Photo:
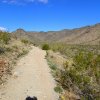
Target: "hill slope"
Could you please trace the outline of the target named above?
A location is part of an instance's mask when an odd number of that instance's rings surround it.
[[[42,42],[46,41],[51,42],[63,42],[69,44],[89,44],[94,45],[99,44],[100,40],[100,24],[96,24],[92,26],[88,26],[80,28],[69,30],[67,29],[59,31],[55,31],[43,32],[34,32],[24,31],[23,29],[19,29],[14,32],[12,32],[14,36],[15,34],[17,37],[29,39],[29,40],[37,42]]]

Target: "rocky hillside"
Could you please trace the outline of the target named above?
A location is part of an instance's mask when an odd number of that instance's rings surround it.
[[[11,33],[13,34],[13,35],[17,37],[29,39],[29,40],[37,42],[42,42],[46,41],[51,42],[63,42],[69,44],[88,44],[95,45],[100,43],[100,24],[96,24],[92,26],[88,26],[80,28],[68,30],[68,29],[63,30],[59,31],[55,31],[41,32],[34,32],[24,31],[23,29],[19,29]]]

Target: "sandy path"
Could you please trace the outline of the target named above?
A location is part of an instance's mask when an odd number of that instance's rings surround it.
[[[7,84],[3,86],[4,87],[0,89],[0,100],[25,100],[26,96],[35,96],[39,99],[37,100],[57,100],[57,94],[55,93],[53,88],[55,87],[55,83],[53,78],[50,73],[50,70],[48,66],[47,62],[45,58],[46,52],[36,47],[33,47],[31,51],[30,51],[28,55],[20,59],[18,63],[13,72],[15,75],[15,76],[13,76],[8,80]],[[14,77],[17,76],[19,77]]]

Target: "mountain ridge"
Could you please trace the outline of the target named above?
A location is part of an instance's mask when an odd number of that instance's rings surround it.
[[[15,31],[11,33],[17,37],[24,38],[32,41],[39,42],[62,42],[68,44],[86,44],[84,45],[88,44],[92,45],[96,45],[100,43],[100,23],[99,23],[91,26],[87,26],[79,28],[71,29],[66,29],[59,31],[51,31],[45,32],[41,31],[41,32],[30,31],[26,31],[22,29],[18,29]]]

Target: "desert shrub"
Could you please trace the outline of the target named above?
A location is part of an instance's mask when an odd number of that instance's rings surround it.
[[[97,94],[98,94],[99,90],[100,87],[98,87],[100,83],[100,56],[97,54],[92,53],[94,52],[79,51],[73,58],[73,62],[74,62],[73,66],[70,68],[68,68],[68,64],[66,61],[63,66],[64,66],[63,69],[59,69],[59,71],[57,72],[55,77],[58,83],[59,84],[61,85],[63,89],[67,90],[71,90],[70,89],[74,91],[76,93],[74,94],[79,94],[80,96],[86,100],[94,100],[98,98],[99,98]],[[92,82],[91,80],[92,77]]]
[[[52,70],[56,70],[57,69],[57,65],[50,62],[49,61],[49,65]]]
[[[100,49],[100,45],[69,45],[65,43],[60,43],[54,42],[56,43],[49,43],[50,49],[54,51],[55,52],[60,52],[62,54],[66,55],[67,57],[71,57],[75,56],[75,54],[79,51],[90,51],[88,52],[94,51],[92,52],[97,53]]]
[[[28,44],[30,42],[26,39],[22,39],[21,42],[25,44]]]
[[[75,85],[76,83],[77,87],[79,87],[83,94],[86,98],[92,98],[91,100],[95,99],[96,98],[98,97],[95,97],[95,95],[98,91],[97,89],[96,91],[96,87],[98,87],[99,83],[98,84],[99,79],[98,76],[99,78],[100,66],[100,59],[98,53],[97,55],[92,52],[79,52],[79,54],[78,52],[74,58],[73,57],[74,65],[74,70],[76,70],[76,73],[72,74],[74,73],[70,73],[72,78],[73,78],[74,82]],[[95,92],[93,92],[94,90],[94,84],[95,82]],[[91,83],[91,78],[93,78],[92,82]],[[84,87],[88,87],[88,89],[86,88]],[[99,65],[99,69],[98,67]],[[95,80],[96,79],[98,80]]]
[[[54,89],[54,91],[58,93],[62,93],[63,91],[61,87],[60,86],[56,86]]]
[[[100,46],[90,45],[69,45],[61,43],[52,43],[54,44],[49,44],[51,50],[53,50],[55,52],[59,52],[64,55],[65,58],[69,58],[73,59],[73,63],[72,66],[69,67],[68,61],[67,63],[66,61],[63,65],[62,69],[60,69],[57,67],[54,77],[58,84],[59,85],[65,90],[73,91],[76,94],[80,95],[81,99],[82,100],[100,100],[97,98],[100,98],[100,80]]]
[[[50,48],[48,44],[43,44],[42,46],[42,50],[49,50]]]
[[[6,44],[9,42],[10,38],[10,37],[9,33],[5,32],[0,32],[0,41]]]
[[[63,66],[65,70],[68,68],[68,62],[67,60],[64,64],[63,62]]]
[[[74,57],[74,61],[75,67],[76,69],[82,71],[80,70],[85,70],[89,68],[90,65],[91,67],[91,64],[94,58],[93,59],[94,55],[92,52],[80,52]]]
[[[29,52],[26,50],[22,50],[22,52],[20,52],[17,56],[18,58],[27,54]]]
[[[13,45],[12,48],[17,49],[18,49],[18,46],[17,45]]]
[[[5,51],[5,49],[1,47],[0,48],[0,54],[4,53]]]
[[[5,48],[6,52],[13,52],[13,49],[11,47],[7,47]]]
[[[47,59],[48,64],[51,70],[52,76],[55,77],[55,73],[57,69],[57,65],[53,63],[52,62],[51,60],[46,57]]]

